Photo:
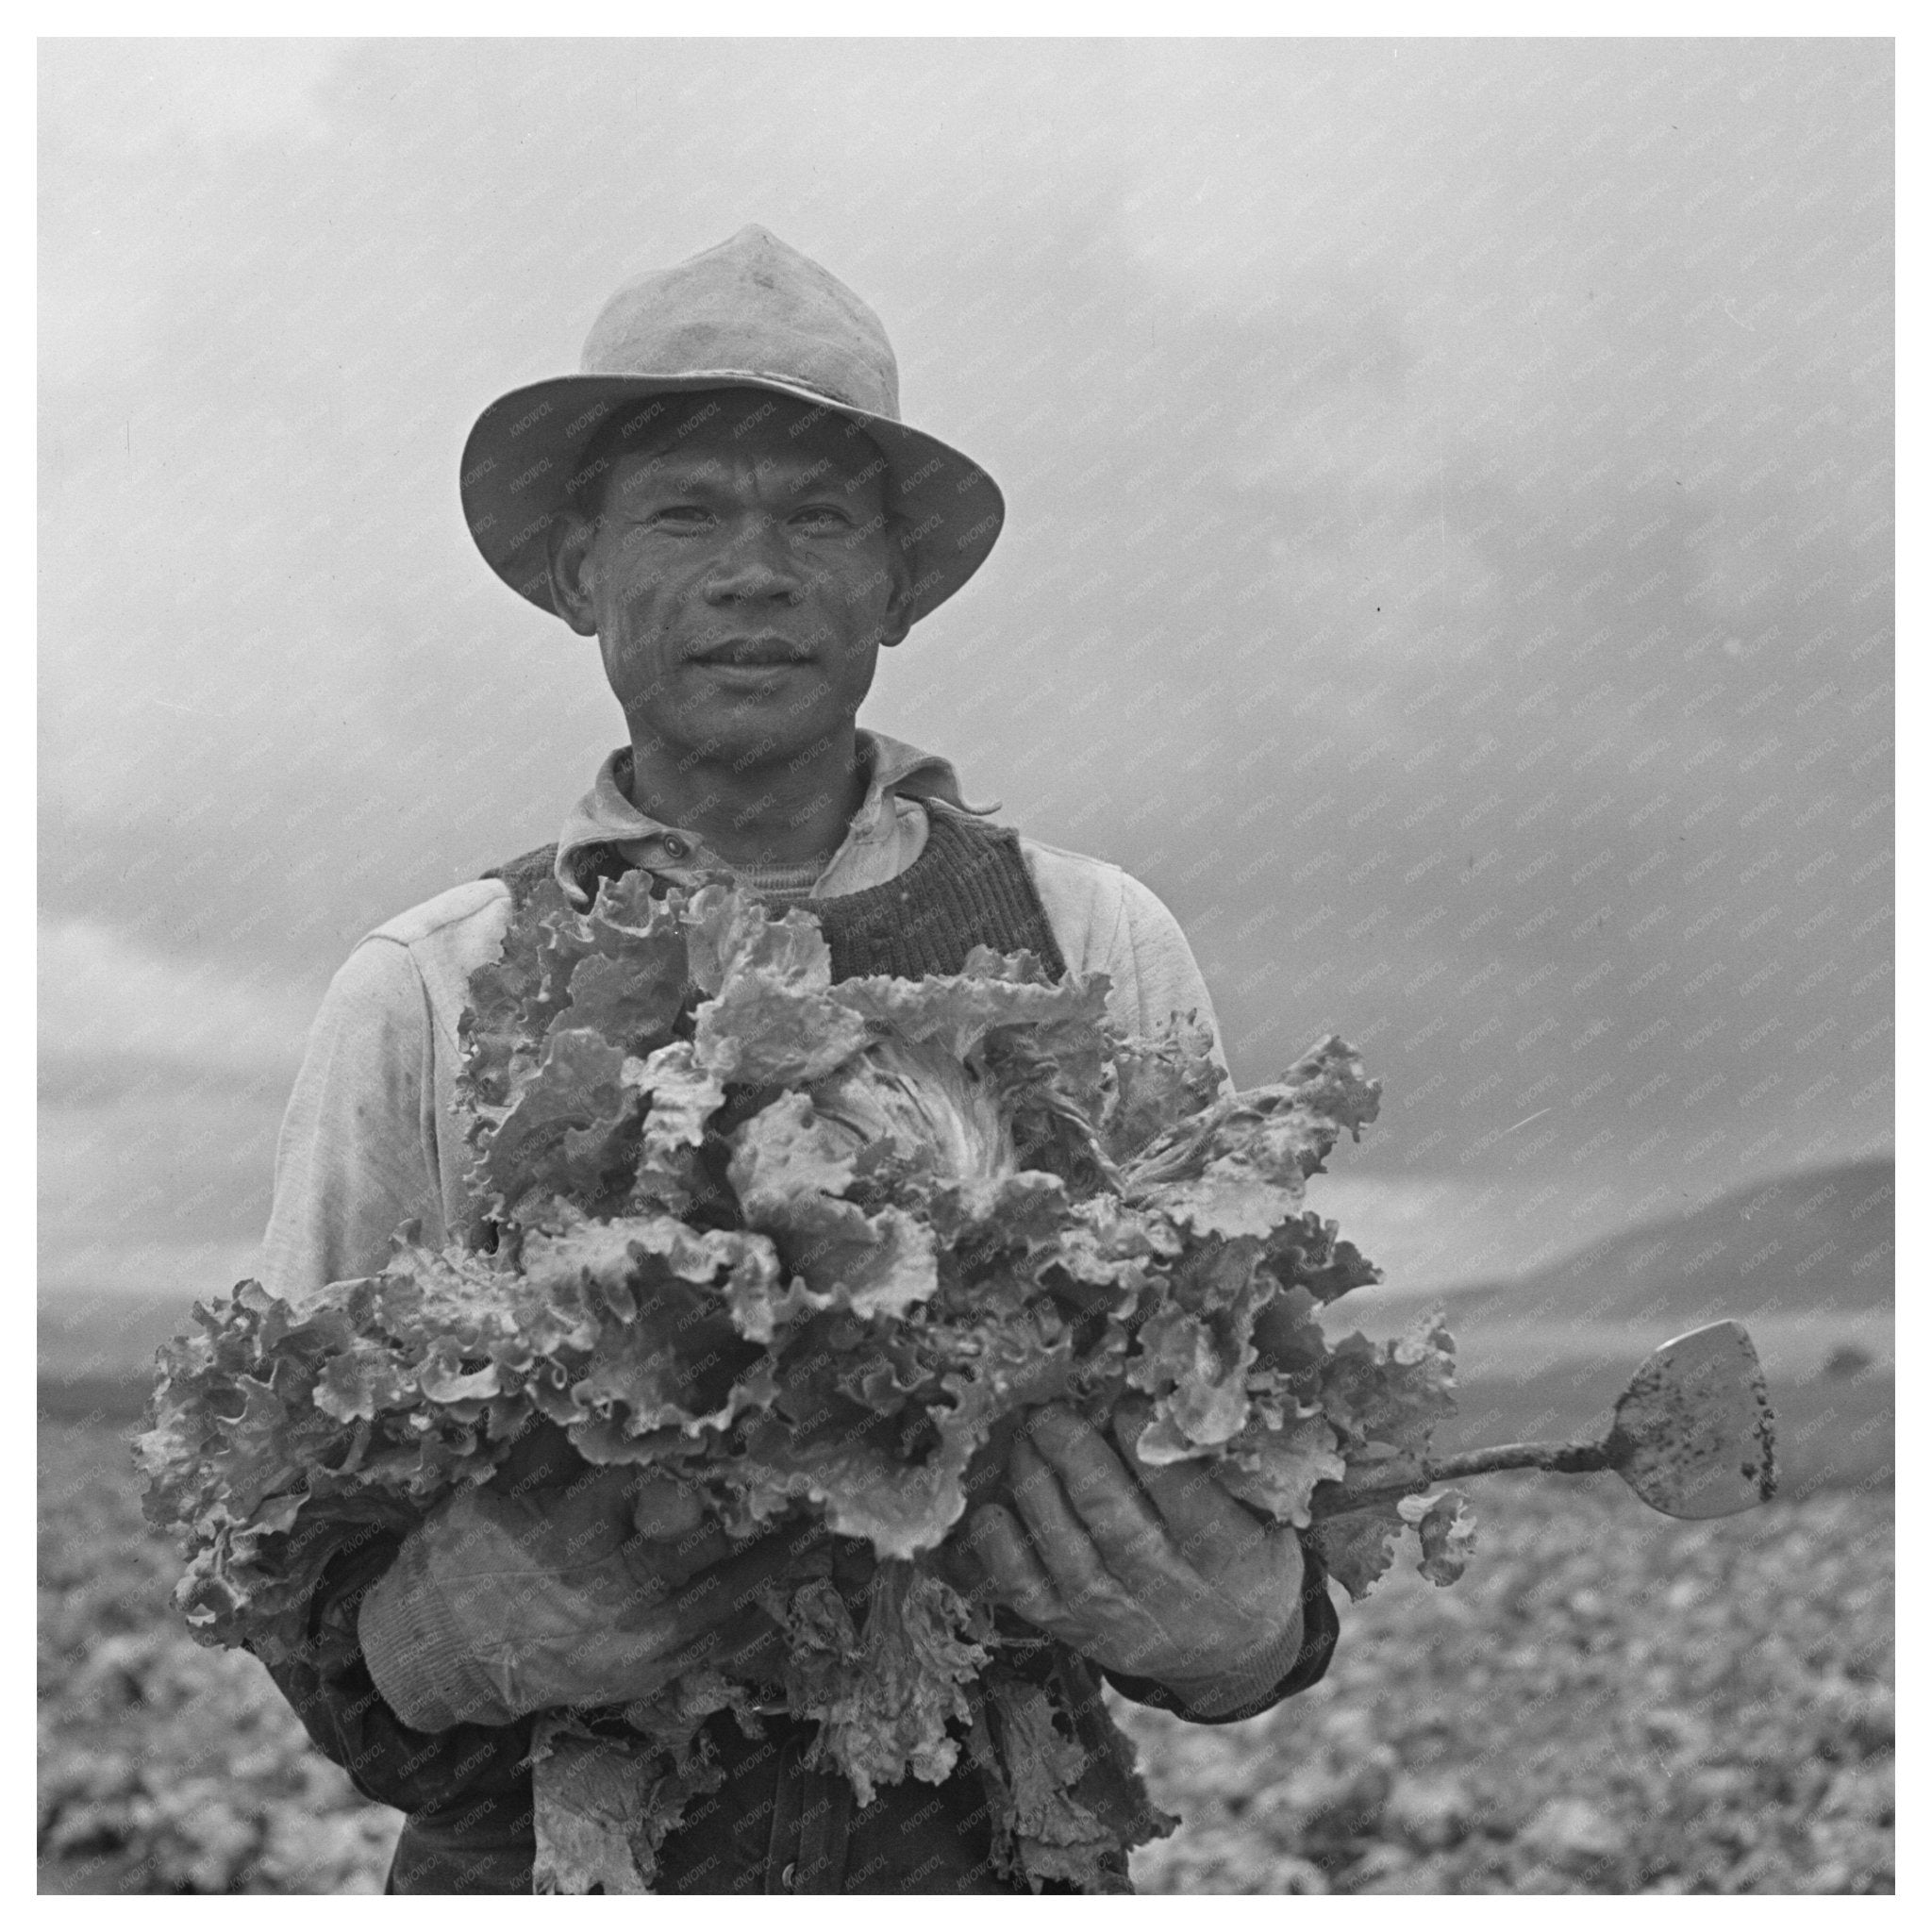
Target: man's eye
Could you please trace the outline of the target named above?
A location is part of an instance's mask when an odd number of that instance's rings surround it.
[[[841,531],[851,526],[849,517],[836,506],[824,505],[811,505],[795,511],[790,520],[794,527],[809,532],[831,532]]]
[[[657,524],[675,527],[702,527],[711,522],[711,512],[701,505],[673,505],[661,507],[653,513],[652,521]]]

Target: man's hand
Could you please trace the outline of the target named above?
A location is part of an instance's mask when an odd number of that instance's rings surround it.
[[[463,1721],[498,1724],[553,1706],[618,1704],[651,1695],[683,1670],[708,1663],[741,1676],[762,1675],[781,1655],[776,1624],[758,1600],[761,1583],[828,1558],[822,1530],[768,1535],[750,1546],[733,1545],[679,1486],[625,1468],[587,1470],[562,1487],[534,1487],[521,1494],[467,1490],[438,1507],[408,1538],[396,1561],[365,1600],[359,1622],[364,1655],[379,1692],[407,1724],[431,1731]]]
[[[1222,1490],[1198,1462],[1158,1467],[1141,1464],[1131,1449],[1150,1412],[1146,1404],[1123,1403],[1113,1424],[1119,1449],[1063,1405],[1041,1409],[1016,1442],[1008,1466],[1013,1508],[994,1503],[974,1512],[965,1541],[978,1556],[998,1598],[1026,1619],[1102,1666],[1162,1682],[1203,1716],[1215,1716],[1266,1693],[1291,1668],[1300,1645],[1302,1557],[1295,1533],[1266,1524]]]

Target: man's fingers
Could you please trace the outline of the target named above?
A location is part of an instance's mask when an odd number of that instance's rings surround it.
[[[1066,1620],[1067,1608],[1014,1515],[1001,1505],[988,1505],[974,1513],[967,1540],[1001,1599],[1029,1621],[1045,1627]]]
[[[1122,1591],[1084,1521],[1063,1491],[1058,1472],[1024,1439],[1016,1444],[1009,1465],[1009,1488],[1020,1516],[1031,1535],[1032,1546],[1062,1599],[1074,1608],[1121,1598]]]
[[[1051,1463],[1069,1501],[1110,1572],[1123,1578],[1169,1574],[1173,1567],[1173,1554],[1163,1523],[1132,1474],[1103,1436],[1071,1411],[1057,1405],[1039,1412],[1032,1420],[1027,1441]]]
[[[1116,1409],[1112,1424],[1115,1441],[1175,1546],[1192,1568],[1218,1569],[1266,1536],[1266,1526],[1220,1486],[1204,1461],[1192,1460],[1164,1465],[1142,1463],[1135,1446],[1152,1413],[1152,1404],[1125,1402]]]

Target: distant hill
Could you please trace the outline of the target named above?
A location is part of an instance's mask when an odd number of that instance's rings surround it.
[[[1738,1190],[1708,1205],[1612,1235],[1517,1280],[1449,1291],[1441,1296],[1457,1346],[1458,1414],[1439,1438],[1443,1449],[1526,1438],[1600,1436],[1633,1368],[1659,1342],[1717,1319],[1743,1320],[1760,1357],[1778,1422],[1778,1457],[1784,1493],[1801,1494],[1820,1486],[1890,1480],[1894,1433],[1893,1260],[1893,1163],[1876,1159],[1799,1174]],[[1374,1330],[1368,1290],[1358,1316]]]
[[[65,1422],[131,1422],[141,1415],[154,1382],[154,1355],[165,1341],[192,1328],[192,1297],[102,1291],[89,1295],[41,1296],[37,1309],[38,1407],[43,1419]]]
[[[1889,1157],[1801,1173],[1742,1188],[1705,1206],[1607,1237],[1559,1261],[1510,1281],[1461,1290],[1447,1298],[1458,1330],[1496,1322],[1657,1324],[1669,1334],[1721,1317],[1875,1313],[1890,1310],[1893,1296],[1894,1165]]]
[[[192,1330],[193,1297],[134,1292],[102,1291],[57,1298],[43,1293],[37,1307],[37,1358],[41,1381],[75,1381],[138,1377],[152,1381],[155,1353],[165,1341]]]

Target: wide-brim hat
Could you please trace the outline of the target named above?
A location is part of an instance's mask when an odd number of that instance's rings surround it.
[[[991,477],[965,455],[900,421],[896,361],[883,326],[872,309],[826,271],[758,225],[747,225],[722,245],[627,282],[607,303],[585,341],[580,372],[518,388],[488,406],[471,431],[460,464],[462,504],[473,537],[493,571],[527,600],[554,613],[548,572],[548,533],[583,476],[582,459],[593,436],[626,405],[654,395],[724,388],[764,390],[830,410],[862,428],[883,456],[891,480],[887,506],[907,519],[913,550],[912,622],[924,617],[963,585],[989,555],[1004,520],[1004,499]]]

